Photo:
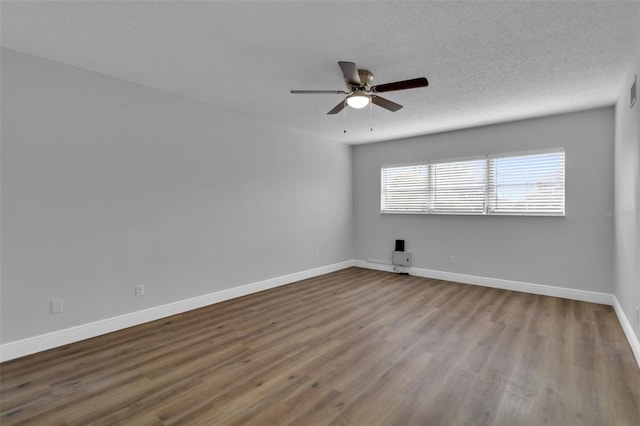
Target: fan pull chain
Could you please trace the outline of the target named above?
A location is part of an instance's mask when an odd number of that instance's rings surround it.
[[[346,116],[348,113],[348,107],[345,107],[344,110],[344,114],[342,114],[343,118],[343,129],[344,127],[343,133],[345,134],[347,133],[346,126]],[[345,102],[347,101],[342,101]]]
[[[373,113],[372,102],[369,102],[370,116],[370,132],[373,132]]]

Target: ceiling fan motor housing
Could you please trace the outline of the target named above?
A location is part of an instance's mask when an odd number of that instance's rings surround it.
[[[364,69],[360,69],[359,68],[358,73],[362,86],[367,90],[369,89],[371,84],[373,81],[373,74],[369,71]]]

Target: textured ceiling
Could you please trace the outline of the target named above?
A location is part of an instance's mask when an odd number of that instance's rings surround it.
[[[502,2],[409,2],[405,1],[333,2],[132,1],[128,2],[1,2],[1,42],[3,46],[156,88],[243,114],[248,118],[266,120],[347,143],[364,143],[614,104],[625,74],[638,51],[640,2]],[[290,95],[289,89],[344,89],[338,60],[352,61],[374,73],[374,84],[427,76],[429,88],[387,93],[385,97],[405,106],[395,114],[379,108],[345,111],[332,117],[325,114],[342,99],[341,95]]]

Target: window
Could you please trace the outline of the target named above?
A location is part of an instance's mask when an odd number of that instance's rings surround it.
[[[497,157],[489,159],[489,187],[488,208],[490,213],[495,214],[552,215],[564,215],[564,151],[526,155]]]
[[[430,212],[435,213],[466,214],[483,214],[485,206],[487,165],[486,159],[475,159],[477,160],[429,163],[430,173],[429,197],[430,203]]]
[[[382,213],[509,215],[564,215],[565,199],[565,162],[564,149],[556,149],[542,151],[499,155],[451,161],[435,161],[411,165],[383,167],[381,171],[381,209]]]
[[[418,164],[405,166],[383,168],[381,174],[382,180],[381,189],[382,211],[392,213],[421,213],[426,212],[427,206],[427,193],[428,169],[426,164]]]

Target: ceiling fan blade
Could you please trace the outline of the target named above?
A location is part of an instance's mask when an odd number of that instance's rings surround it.
[[[356,64],[352,62],[348,62],[340,61],[338,63],[342,71],[345,80],[348,85],[356,85],[360,86],[362,84],[359,76],[358,71]]]
[[[372,103],[377,105],[390,111],[395,112],[404,107],[401,105],[384,98],[375,95],[371,95],[370,98]]]
[[[290,93],[293,94],[347,94],[349,93],[344,91],[338,90],[291,90]]]
[[[378,93],[417,88],[424,87],[428,87],[428,80],[424,77],[408,80],[389,83],[379,85],[371,87],[371,91]]]
[[[336,114],[341,111],[346,107],[347,103],[346,104],[346,99],[345,99],[342,101],[326,114],[331,115]]]

